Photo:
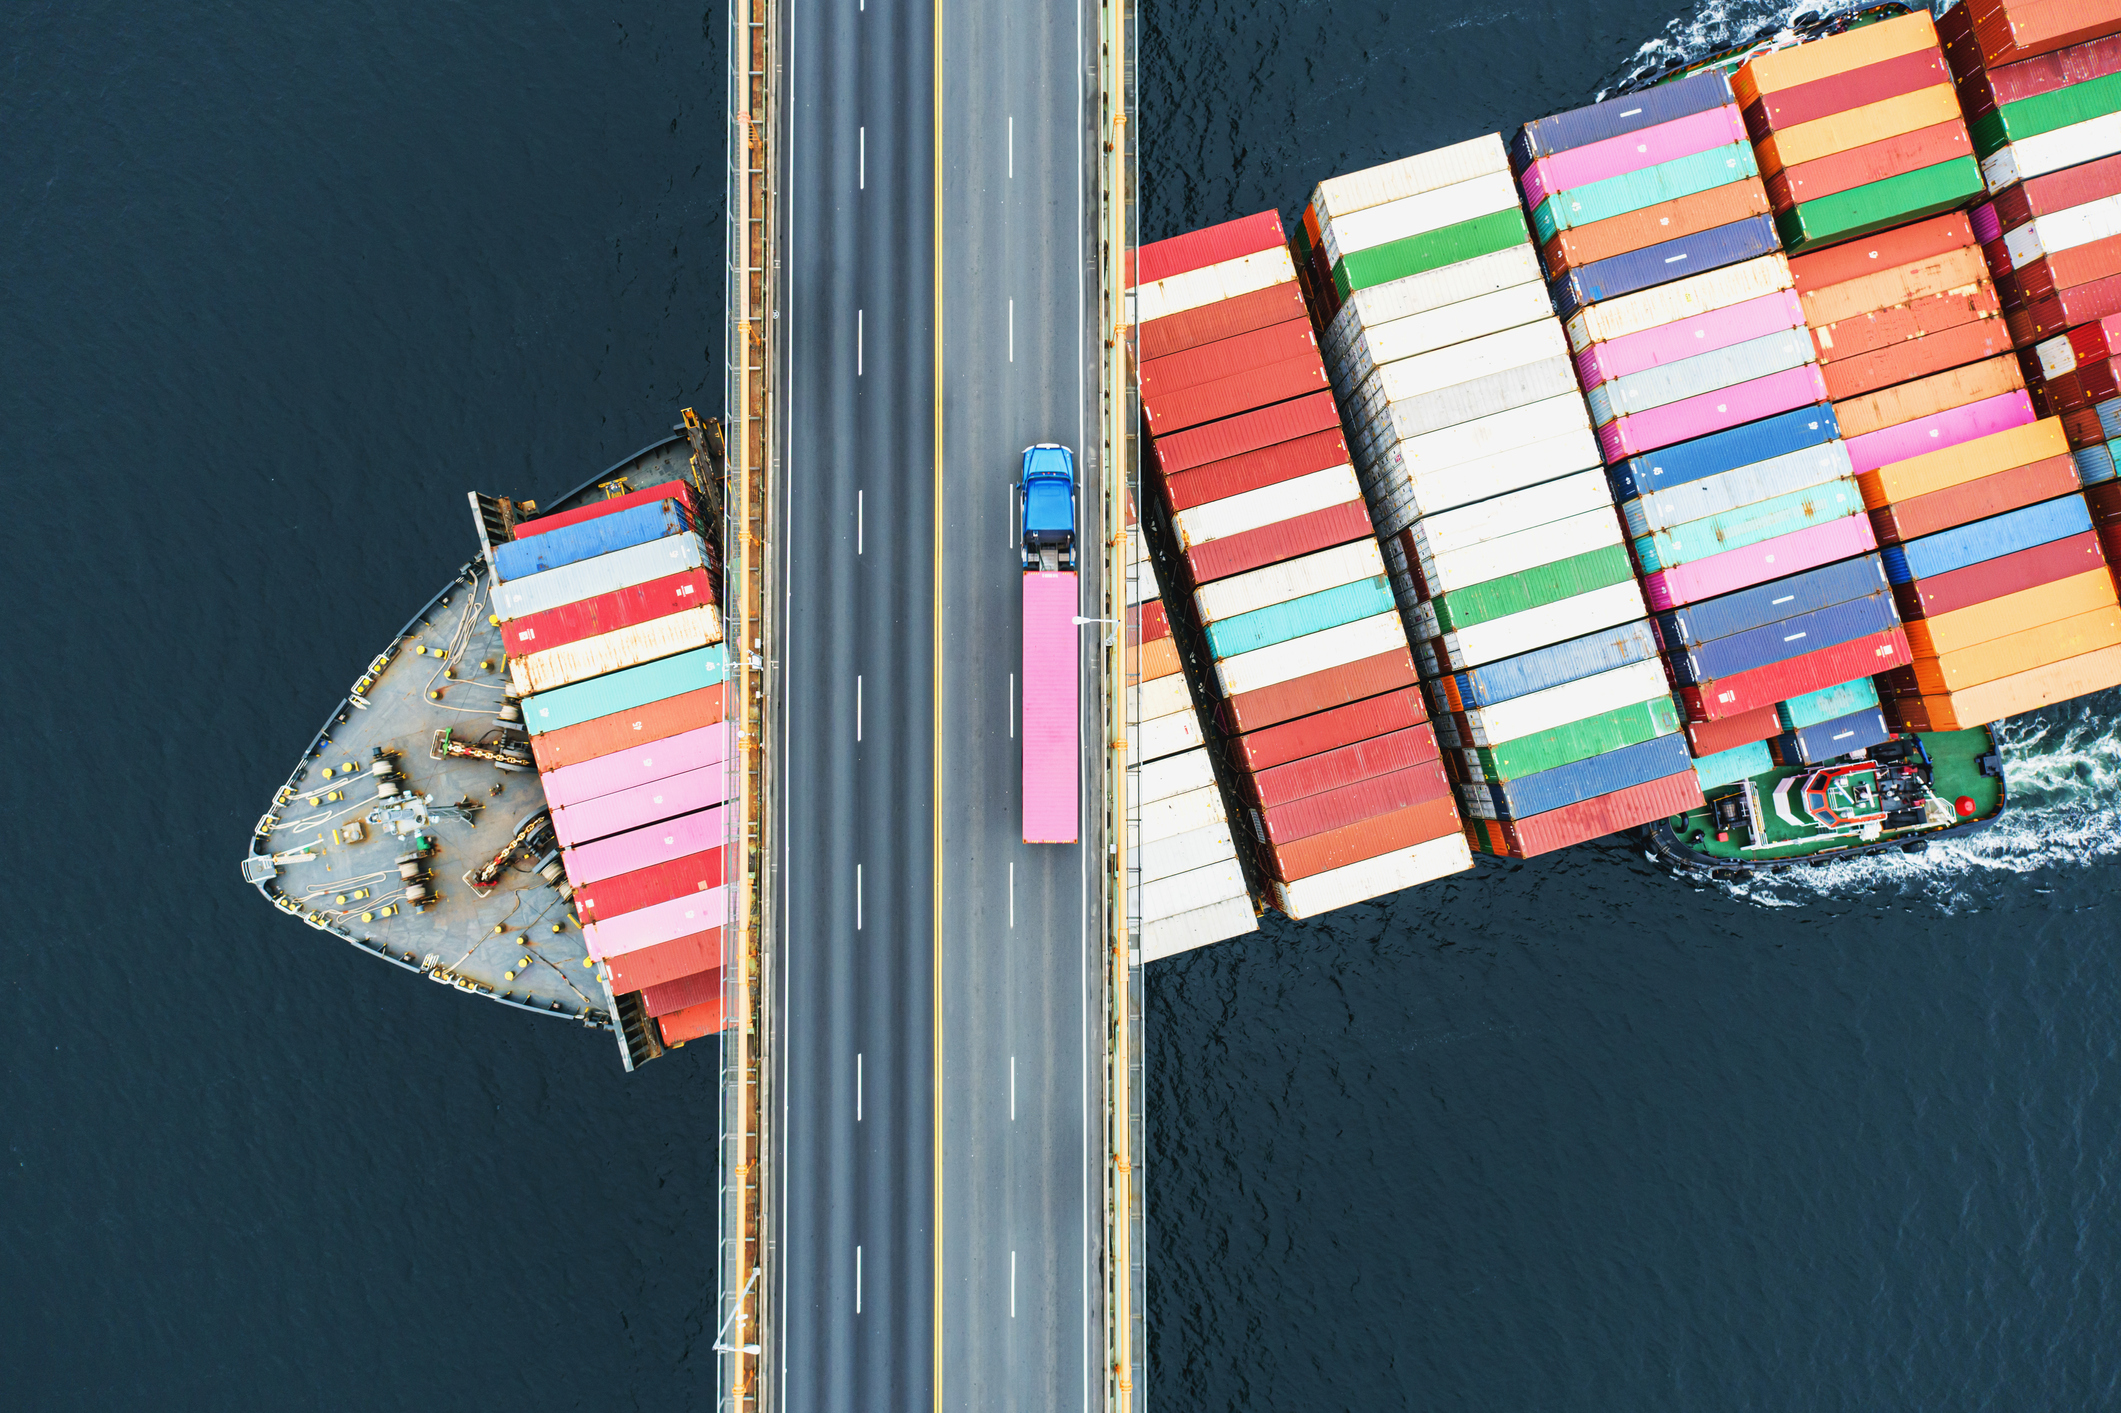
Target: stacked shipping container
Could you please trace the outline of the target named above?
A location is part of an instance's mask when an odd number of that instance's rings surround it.
[[[1163,602],[1182,653],[1198,653],[1204,691],[1216,701],[1222,759],[1246,809],[1273,904],[1291,917],[1305,917],[1468,868],[1470,860],[1414,684],[1413,666],[1278,217],[1270,212],[1143,248],[1138,257],[1139,376],[1145,421],[1152,431],[1148,478],[1160,503],[1153,517],[1172,551]]]
[[[668,1045],[711,1034],[721,1029],[722,821],[730,743],[724,720],[722,635],[707,545],[695,531],[692,488],[674,481],[526,523],[492,552],[494,620],[501,626],[513,690],[523,698],[523,713],[588,949],[613,994],[638,992]]]
[[[1608,491],[1599,469],[1599,447],[1542,280],[1542,263],[1591,255],[1610,279],[1627,278],[1606,256],[1629,239],[1593,200],[1554,218],[1544,253],[1533,246],[1500,137],[1489,136],[1320,184],[1303,217],[1315,284],[1331,290],[1325,349],[1391,584],[1429,690],[1429,703],[1474,849],[1523,858],[1629,827],[1699,802]],[[1697,230],[1730,223],[1711,183],[1693,173],[1679,219]],[[1691,140],[1729,143],[1727,132]]]

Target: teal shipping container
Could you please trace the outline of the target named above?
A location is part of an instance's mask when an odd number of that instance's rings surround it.
[[[1738,142],[1549,195],[1533,212],[1533,225],[1541,244],[1564,231],[1759,175],[1756,158],[1750,142]]]
[[[1633,545],[1642,574],[1650,574],[1864,512],[1863,499],[1854,478],[1845,478],[1749,505],[1636,538]]]
[[[1774,763],[1766,741],[1755,741],[1701,758],[1694,762],[1694,768],[1701,788],[1705,791],[1733,783],[1773,769]]]
[[[523,704],[528,731],[535,735],[642,706],[720,683],[724,676],[724,654],[720,645],[697,649],[528,697]]]
[[[1778,704],[1778,715],[1785,730],[1794,731],[1879,706],[1879,700],[1873,680],[1867,676],[1799,696]]]
[[[1378,575],[1217,621],[1206,629],[1211,656],[1220,661],[1251,651],[1391,611],[1397,606],[1387,577]]]

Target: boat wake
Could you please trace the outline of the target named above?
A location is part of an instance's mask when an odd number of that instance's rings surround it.
[[[1708,0],[1689,15],[1668,20],[1664,33],[1649,38],[1597,89],[1596,102],[1671,68],[1691,64],[1752,39],[1781,31],[1799,16],[1826,16],[1862,7],[1858,4],[1811,3],[1760,3],[1756,0]]]

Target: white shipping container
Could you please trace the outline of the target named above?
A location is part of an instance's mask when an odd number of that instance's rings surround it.
[[[552,689],[722,641],[723,634],[718,609],[710,603],[507,661],[511,682],[518,697]]]
[[[1734,509],[1855,475],[1845,442],[1837,440],[1660,490],[1632,501],[1625,509],[1632,533],[1645,534],[1721,514]]]
[[[2004,241],[2014,267],[2019,267],[2046,256],[2121,234],[2121,195],[2114,195],[2038,217],[2006,233]]]
[[[1383,364],[1374,370],[1355,396],[1363,421],[1377,415],[1391,404],[1428,395],[1453,386],[1532,365],[1557,356],[1567,358],[1566,341],[1557,322],[1549,318],[1440,350]]]
[[[1159,597],[1160,592],[1154,563],[1145,556],[1136,560],[1127,590],[1127,602],[1131,608]]]
[[[1527,243],[1356,291],[1342,306],[1329,325],[1320,346],[1330,360],[1334,351],[1343,348],[1359,331],[1544,278],[1537,254]]]
[[[1190,704],[1179,711],[1138,721],[1128,730],[1130,763],[1158,760],[1203,745],[1203,734],[1197,714]]]
[[[1507,169],[1486,174],[1335,217],[1321,223],[1324,249],[1330,266],[1351,254],[1516,207],[1520,204],[1515,183]]]
[[[1328,178],[1316,187],[1309,204],[1321,226],[1334,219],[1376,205],[1495,172],[1509,172],[1507,151],[1499,134],[1488,134],[1440,149],[1414,155],[1354,173]]]
[[[1996,195],[2009,185],[2121,152],[2121,113],[2110,113],[2018,141],[1981,160],[1981,172],[1990,195]]]
[[[1139,933],[1140,958],[1144,962],[1155,961],[1255,931],[1257,926],[1249,898],[1233,898],[1172,917],[1142,922]]]
[[[1485,707],[1468,707],[1463,714],[1474,735],[1474,745],[1487,747],[1558,728],[1577,721],[1670,694],[1670,688],[1660,661],[1653,659],[1638,662]]]
[[[1142,845],[1137,854],[1142,883],[1150,882],[1236,858],[1228,823],[1218,821],[1201,828]]]
[[[504,622],[582,601],[668,575],[706,567],[704,544],[696,535],[686,532],[565,565],[493,587],[493,612]]]
[[[1139,842],[1143,845],[1198,829],[1217,822],[1227,822],[1220,790],[1211,784],[1141,805]]]
[[[1410,475],[1397,469],[1389,459],[1380,467],[1379,490],[1372,504],[1375,509],[1413,508],[1417,515],[1439,514],[1497,496],[1539,486],[1601,464],[1597,437],[1587,427],[1528,447],[1518,448],[1478,461]]]
[[[1276,907],[1292,919],[1303,919],[1471,869],[1473,862],[1469,843],[1463,834],[1455,831],[1441,837],[1289,883],[1275,882],[1271,890]]]
[[[1360,385],[1374,367],[1554,317],[1545,284],[1534,281],[1370,328],[1344,349],[1337,368],[1329,361],[1337,392]]]
[[[1189,508],[1173,515],[1173,528],[1182,547],[1190,548],[1361,498],[1360,486],[1352,465],[1341,465]]]
[[[1603,342],[1683,320],[1792,287],[1794,279],[1784,254],[1776,253],[1586,306],[1570,317],[1565,327],[1571,348],[1579,352],[1597,342]]]
[[[1128,690],[1133,694],[1130,712],[1131,719],[1145,721],[1170,714],[1190,706],[1192,701],[1183,671],[1179,671],[1145,681]]]
[[[1578,389],[1573,362],[1565,352],[1551,358],[1449,387],[1437,392],[1392,402],[1381,408],[1342,404],[1343,416],[1360,423],[1388,417],[1402,440],[1520,407]]]
[[[1139,916],[1144,923],[1181,914],[1226,899],[1248,897],[1242,870],[1232,855],[1212,864],[1152,881],[1144,880],[1138,890]]]
[[[1397,611],[1389,611],[1223,659],[1215,664],[1217,679],[1227,697],[1408,646]]]
[[[1638,583],[1632,580],[1483,623],[1448,634],[1431,634],[1442,658],[1452,671],[1460,671],[1647,616]]]
[[[1581,395],[1572,387],[1568,392],[1449,427],[1402,438],[1396,435],[1389,414],[1363,426],[1362,439],[1375,438],[1372,462],[1380,454],[1396,450],[1395,462],[1410,474],[1470,463],[1500,453],[1576,432],[1590,432],[1591,422]]]
[[[1420,561],[1421,577],[1432,596],[1503,578],[1623,542],[1620,519],[1609,501],[1589,511],[1479,543],[1440,556],[1422,555]]]
[[[2044,376],[2050,379],[2059,378],[2077,367],[2073,347],[2065,333],[2036,344],[2033,350],[2040,363]]]
[[[1147,322],[1295,280],[1294,260],[1286,247],[1276,247],[1175,275],[1135,288],[1137,320]]]
[[[1775,333],[1605,381],[1589,391],[1587,402],[1594,421],[1602,423],[1617,416],[1638,413],[1817,362],[1812,330],[1798,328]],[[1824,328],[1816,332],[1822,346],[1831,346],[1831,335]]]
[[[1195,591],[1194,600],[1199,620],[1204,626],[1288,600],[1382,574],[1383,562],[1375,541],[1365,540],[1321,551],[1202,585]]]
[[[1430,557],[1449,555],[1544,524],[1599,510],[1611,510],[1611,492],[1602,470],[1583,470],[1527,490],[1517,491],[1425,518],[1412,528],[1411,537],[1417,552]]]
[[[1143,806],[1214,785],[1213,768],[1204,748],[1168,757],[1142,765],[1137,774],[1138,797]]]

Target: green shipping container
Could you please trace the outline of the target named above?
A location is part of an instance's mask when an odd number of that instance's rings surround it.
[[[1678,709],[1669,695],[1660,695],[1649,700],[1493,746],[1472,748],[1464,758],[1483,781],[1495,784],[1510,781],[1674,733],[1680,729]]]
[[[1700,786],[1705,791],[1736,782],[1771,770],[1774,764],[1767,743],[1763,741],[1756,741],[1696,760],[1694,766]]]
[[[1785,730],[1796,730],[1880,705],[1873,679],[1867,676],[1799,696],[1778,704],[1778,716]]]
[[[1342,258],[1333,268],[1333,278],[1343,300],[1358,291],[1530,242],[1522,209],[1512,207],[1463,222],[1373,246]]]
[[[1900,174],[1799,205],[1776,216],[1778,234],[1784,249],[1792,254],[1927,217],[1962,205],[1985,192],[1979,162],[1970,156]]]
[[[1431,600],[1441,632],[1451,632],[1627,581],[1633,576],[1624,545],[1614,544],[1507,576],[1448,592]]]
[[[1640,536],[1634,542],[1637,559],[1644,575],[1689,563],[1864,511],[1860,490],[1851,476]]]
[[[1985,158],[2010,143],[2121,110],[2121,73],[2111,74],[2004,105],[1968,125],[1976,153]]]
[[[1739,142],[1662,163],[1549,195],[1533,212],[1533,225],[1542,244],[1561,232],[1758,175],[1757,159],[1750,142]]]

